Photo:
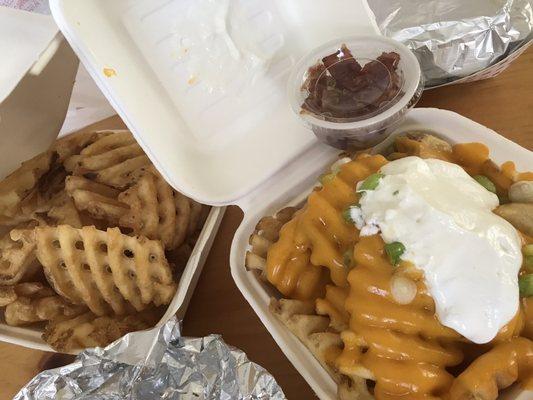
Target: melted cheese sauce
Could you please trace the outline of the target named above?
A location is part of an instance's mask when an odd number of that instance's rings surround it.
[[[341,353],[335,348],[326,358],[335,361],[336,367],[345,375],[375,380],[374,394],[377,399],[460,399],[465,390],[491,390],[495,385],[494,381],[504,372],[517,370],[516,377],[522,379],[523,385],[530,385],[532,360],[531,343],[528,339],[515,339],[520,335],[531,338],[533,331],[533,298],[522,299],[520,312],[504,327],[490,344],[481,346],[470,343],[455,331],[442,325],[435,315],[435,304],[426,287],[421,272],[405,261],[397,269],[391,266],[383,251],[384,242],[379,235],[360,237],[357,229],[342,218],[341,212],[348,206],[360,200],[355,191],[355,184],[381,168],[388,161],[380,156],[359,155],[357,159],[342,166],[336,177],[311,194],[305,207],[282,228],[279,240],[270,248],[267,258],[267,278],[284,296],[303,300],[316,299],[317,313],[329,315],[332,321],[331,328],[340,332],[345,347]],[[397,156],[416,155],[442,159],[460,164],[469,173],[487,175],[495,184],[499,194],[504,195],[513,181],[533,178],[533,173],[518,173],[512,163],[505,163],[500,170],[489,160],[487,147],[478,143],[455,145],[452,152],[435,150],[420,154],[419,142],[406,138],[401,145],[406,153]],[[401,305],[394,302],[390,292],[390,283],[394,273],[403,275],[416,282],[417,294],[411,304]],[[346,253],[352,253],[352,262],[345,263]],[[458,369],[459,375],[456,379],[451,372]],[[486,357],[477,357],[484,352]]]
[[[434,303],[421,279],[416,280],[417,294],[413,302],[407,305],[399,305],[393,299],[390,292],[390,281],[394,274],[408,274],[402,268],[394,269],[384,253],[384,243],[379,235],[365,237],[361,237],[354,250],[354,258],[356,266],[349,274],[349,279],[351,290],[345,306],[351,315],[350,330],[356,335],[351,338],[348,346],[350,350],[338,359],[338,366],[341,372],[347,375],[357,375],[357,369],[361,366],[371,371],[376,381],[375,394],[377,399],[384,399],[415,394],[440,396],[447,391],[453,380],[453,376],[447,372],[445,368],[459,364],[462,360],[462,353],[460,349],[461,336],[454,331],[441,325],[436,317]],[[355,347],[353,343],[354,337],[358,339]]]
[[[283,295],[302,300],[316,299],[324,293],[328,275],[336,286],[343,287],[348,286],[347,279],[348,269],[344,264],[344,253],[352,249],[358,235],[356,228],[346,223],[340,214],[347,206],[357,201],[359,196],[354,191],[355,184],[376,171],[387,162],[383,155],[362,157],[355,161],[343,165],[339,173],[320,190],[313,192],[309,197],[306,206],[289,222],[280,230],[280,238],[269,250],[267,260],[267,278]],[[324,279],[323,271],[329,272]]]
[[[384,175],[375,189],[364,192],[360,201],[360,208],[365,224],[377,227],[386,243],[401,242],[406,248],[402,258],[411,262],[424,272],[425,280],[432,297],[436,303],[436,312],[442,324],[453,329],[474,343],[487,343],[495,337],[500,329],[514,317],[519,308],[518,287],[518,273],[522,263],[521,238],[511,224],[491,211],[499,205],[498,197],[484,188],[456,164],[435,159],[424,159],[412,156],[390,162],[380,170]]]

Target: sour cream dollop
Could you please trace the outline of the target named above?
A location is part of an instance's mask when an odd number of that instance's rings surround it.
[[[406,249],[401,258],[412,263],[424,272],[425,282],[436,304],[436,313],[442,324],[453,329],[474,343],[487,343],[495,337],[500,329],[514,317],[519,307],[518,273],[522,262],[520,234],[508,222],[491,211],[499,204],[497,196],[485,189],[456,164],[434,159],[422,159],[418,157],[408,157],[387,163],[380,171],[384,174],[375,190],[364,191],[360,201],[360,210],[355,208],[352,216],[362,235],[380,233],[386,243],[397,241],[403,243]]]

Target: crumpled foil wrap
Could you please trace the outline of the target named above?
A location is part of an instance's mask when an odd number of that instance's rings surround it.
[[[250,361],[242,351],[227,345],[218,335],[212,335],[202,338],[181,338],[179,322],[174,318],[159,328],[129,334],[104,348],[96,348],[88,349],[79,354],[74,363],[58,368],[42,372],[31,380],[14,398],[14,400],[68,400],[72,399],[81,400],[147,400],[156,399],[205,400],[210,399],[239,400],[281,400],[286,398],[274,378],[262,367]]]
[[[368,6],[374,15],[378,27],[382,34],[405,44],[416,54],[421,64],[427,87],[441,85],[475,73],[492,65],[516,51],[533,39],[533,21],[532,0],[367,0]]]

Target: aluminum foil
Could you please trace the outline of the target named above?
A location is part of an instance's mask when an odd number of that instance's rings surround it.
[[[426,79],[426,86],[430,87],[447,83],[480,71],[492,65],[516,51],[532,39],[533,21],[532,0],[374,0],[367,0],[368,6],[373,13],[378,27],[382,34],[405,44],[417,55]]]
[[[13,400],[71,400],[120,400],[124,399],[137,400],[165,399],[196,400],[218,399],[223,400],[283,400],[285,396],[273,377],[262,367],[250,361],[242,351],[227,345],[218,335],[212,335],[202,338],[181,338],[179,322],[174,318],[160,328],[128,334],[105,348],[94,348],[83,351],[72,364],[43,372],[36,376],[15,396]]]

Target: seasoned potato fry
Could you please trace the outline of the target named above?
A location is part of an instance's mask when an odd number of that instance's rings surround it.
[[[129,131],[118,131],[102,137],[81,151],[79,155],[75,155],[68,158],[65,162],[65,168],[75,175],[81,175],[93,179],[98,182],[118,188],[124,189],[134,183],[134,172],[139,169],[150,164],[148,157],[146,156]]]
[[[33,235],[33,230],[29,229],[13,229],[0,240],[0,285],[12,285],[20,281],[25,275],[39,267],[38,263],[35,256],[35,243]]]
[[[57,201],[56,199],[60,197],[63,192],[66,172],[61,165],[53,165],[50,170],[43,175],[29,194],[25,197],[21,203],[21,212],[29,217],[35,215],[35,213],[47,213]]]
[[[131,305],[138,311],[145,309],[152,303],[156,305],[169,304],[177,288],[160,242],[143,238],[131,237],[121,234],[118,228],[108,229],[106,233],[89,226],[78,229],[63,225],[58,227],[39,227],[35,229],[37,247],[36,254],[52,287],[61,295],[74,304],[86,304],[96,315],[105,315],[109,313],[124,314],[131,311]]]
[[[530,236],[533,236],[533,203],[509,203],[501,205],[494,210],[496,214],[510,222],[515,228],[521,231]]]
[[[297,209],[293,207],[288,207],[281,210],[273,217],[265,217],[260,220],[250,238],[251,250],[246,252],[245,264],[246,268],[261,271],[261,276],[265,277],[266,258],[267,252],[271,245],[278,239],[280,230],[284,223],[291,219]]]
[[[20,212],[20,206],[22,201],[31,191],[36,185],[40,177],[44,175],[51,167],[53,152],[46,152],[40,154],[33,158],[21,164],[21,166],[2,181],[0,181],[0,215],[10,217]]]
[[[118,190],[103,184],[98,183],[79,176],[70,176],[66,178],[65,190],[72,198],[77,209],[81,211],[87,211],[93,217],[97,219],[105,220],[112,226],[116,226],[121,217],[129,210],[128,205],[117,200],[119,192]]]
[[[6,308],[4,314],[5,320],[8,325],[15,326],[25,325],[36,322],[43,321],[47,321],[64,316],[75,316],[87,311],[86,307],[72,305],[56,294],[51,288],[46,286],[39,282],[29,282],[20,284],[10,287],[13,294],[10,302],[6,304]]]
[[[69,225],[76,228],[80,228],[83,226],[81,217],[72,199],[65,194],[57,199],[51,209],[48,211],[47,216],[53,220],[53,225]]]
[[[431,134],[423,132],[411,132],[410,134],[398,136],[395,140],[394,145],[396,153],[412,155],[418,156],[422,158],[436,158],[449,161],[452,154],[452,148],[449,143]],[[397,156],[393,156],[393,158],[400,158]]]
[[[70,157],[79,154],[81,150],[89,145],[101,137],[109,135],[112,132],[83,132],[78,134],[70,135],[66,136],[56,141],[52,147],[51,150],[56,152],[58,155],[58,159],[61,163]]]
[[[172,188],[159,176],[150,172],[148,172],[141,177],[135,185],[118,196],[119,201],[128,205],[130,209],[120,218],[119,225],[131,228],[135,234],[145,236],[151,239],[160,239],[166,249],[170,248],[174,246],[175,242],[176,229],[181,229],[177,224],[176,218],[178,212],[183,213],[182,209],[177,211]]]
[[[86,313],[73,318],[61,318],[48,324],[43,335],[43,339],[52,347],[57,351],[66,352],[87,347],[104,346],[112,342],[127,333],[152,327],[157,321],[161,315],[160,310],[149,310],[135,315],[119,316],[105,316],[99,317],[91,313]]]

